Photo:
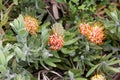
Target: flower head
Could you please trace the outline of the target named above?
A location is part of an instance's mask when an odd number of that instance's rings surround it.
[[[88,40],[96,44],[102,44],[104,39],[105,39],[105,35],[103,29],[103,27],[95,26],[91,28],[91,31],[89,35],[88,36]]]
[[[58,36],[57,33],[53,33],[55,34],[50,35],[48,42],[48,46],[49,45],[51,49],[55,50],[59,50],[63,47],[64,43],[63,37],[62,36]]]
[[[100,74],[98,74],[94,75],[91,79],[92,80],[106,80],[104,76]]]
[[[80,33],[85,36],[89,35],[91,30],[91,29],[90,25],[85,23],[81,23],[79,26]]]
[[[94,26],[89,25],[91,24],[82,23],[79,25],[79,29],[82,35],[85,35],[83,36],[87,37],[87,39],[91,42],[95,43],[96,44],[102,44],[104,39],[105,39],[105,35],[103,29],[105,28],[101,27],[97,26],[99,25],[94,24]]]
[[[25,27],[27,31],[29,31],[30,34],[36,34],[36,33],[38,29],[38,25],[39,27],[37,19],[34,18],[30,16],[25,16],[24,19]]]

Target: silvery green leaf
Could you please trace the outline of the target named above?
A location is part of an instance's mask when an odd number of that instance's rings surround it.
[[[16,51],[14,52],[18,55],[16,56],[22,60],[25,60],[25,55],[22,50],[18,47],[16,46],[14,51]]]
[[[74,73],[70,71],[68,71],[68,72],[70,79],[71,80],[75,80],[74,77]]]
[[[6,59],[7,64],[9,60],[13,58],[14,54],[11,54],[6,57]]]
[[[6,71],[6,67],[2,65],[0,65],[0,69],[1,73],[4,73]]]
[[[12,45],[8,43],[4,48],[3,52],[6,53],[13,47]]]
[[[4,54],[2,50],[0,50],[0,64],[5,65],[6,63],[6,59]]]

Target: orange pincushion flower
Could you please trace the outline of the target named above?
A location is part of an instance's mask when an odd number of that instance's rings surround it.
[[[96,44],[102,44],[104,39],[105,39],[105,35],[102,27],[95,26],[91,28],[91,31],[89,35],[88,34],[88,39],[92,42],[94,42]]]
[[[25,16],[24,19],[25,26],[27,31],[29,31],[30,34],[36,34],[36,33],[38,29],[38,25],[39,27],[37,19],[34,18],[30,16]]]
[[[91,79],[92,80],[106,80],[104,76],[100,74],[98,74],[94,75]]]
[[[105,35],[103,29],[103,27],[100,27],[96,25],[92,27],[91,25],[90,27],[90,24],[81,23],[79,26],[79,29],[82,35],[86,36],[88,40],[96,44],[102,44],[104,39],[105,39]]]
[[[86,36],[90,34],[90,32],[91,28],[89,24],[83,23],[82,22],[79,26],[79,29],[82,35]]]
[[[48,43],[49,46],[50,44],[50,48],[54,50],[59,50],[63,47],[64,43],[63,37],[57,35],[57,33],[52,34],[49,38]]]

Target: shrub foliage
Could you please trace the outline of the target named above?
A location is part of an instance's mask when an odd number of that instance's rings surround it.
[[[115,77],[118,77],[120,72],[120,54],[119,56],[120,50],[120,11],[119,0],[0,0],[0,29],[0,80],[116,80],[120,79]]]

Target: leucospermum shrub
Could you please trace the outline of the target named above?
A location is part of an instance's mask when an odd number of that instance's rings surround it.
[[[0,19],[1,23],[0,24],[0,79],[3,80],[113,80],[117,78],[113,76],[115,75],[120,76],[115,73],[120,73],[119,65],[120,61],[119,53],[120,51],[120,21],[119,14],[120,16],[120,11],[112,7],[114,6],[119,7],[118,2],[118,0],[78,0],[12,0],[0,0],[0,12],[1,10]],[[77,25],[78,22],[83,20],[87,21],[81,23]],[[102,26],[96,23],[98,21],[102,22]],[[98,73],[103,73],[104,75]],[[108,9],[111,8],[112,10]]]

